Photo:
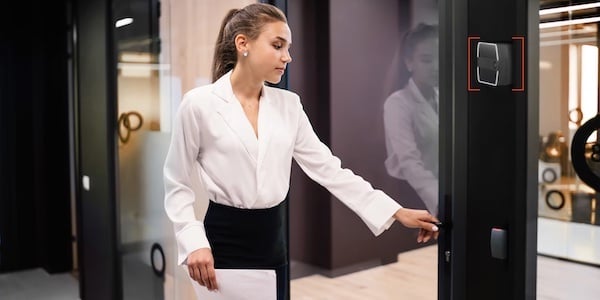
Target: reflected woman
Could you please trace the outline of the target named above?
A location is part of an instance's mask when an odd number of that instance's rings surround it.
[[[403,64],[410,75],[408,82],[403,88],[392,93],[384,103],[384,121],[387,155],[385,165],[389,175],[402,180],[406,180],[417,193],[431,214],[438,215],[438,101],[438,26],[422,24],[407,32],[402,41],[401,54]]]

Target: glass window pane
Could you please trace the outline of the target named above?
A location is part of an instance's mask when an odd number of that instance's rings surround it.
[[[216,38],[222,19],[229,9],[242,7],[256,1],[164,0],[120,0],[115,2],[113,13],[116,17],[115,34],[118,62],[118,114],[119,120],[118,179],[119,199],[118,206],[124,299],[194,299],[195,295],[186,270],[176,264],[177,251],[173,227],[164,210],[163,166],[170,142],[172,122],[184,93],[192,88],[210,83],[211,66]],[[198,202],[196,214],[202,217],[207,203],[205,193],[196,176],[194,186]]]
[[[323,96],[318,100],[330,104],[328,113],[331,129],[329,146],[343,164],[405,207],[427,209],[434,214],[438,213],[438,151],[439,129],[438,112],[439,102],[438,85],[439,81],[438,0],[403,0],[355,1],[335,0],[329,3],[329,49],[330,65],[326,67],[330,75],[329,97]],[[334,257],[336,249],[351,249],[363,257],[377,259],[377,255],[400,258],[400,262],[328,279],[328,285],[313,289],[307,287],[319,284],[323,278],[316,276],[304,277],[292,282],[292,298],[321,298],[394,299],[403,294],[408,298],[437,299],[437,245],[429,242],[419,255],[405,250],[420,248],[410,230],[405,230],[399,226],[392,226],[389,231],[375,238],[352,213],[335,199],[332,203],[333,225],[331,235]],[[290,64],[290,89],[304,91],[300,95],[308,107],[319,107],[309,96],[313,91],[305,87],[310,79],[301,75],[311,72],[308,55],[300,49],[299,59]],[[338,254],[333,263],[344,266],[353,259],[352,255]],[[391,268],[399,276],[388,276]],[[414,291],[415,296],[407,296],[407,290]],[[419,272],[418,283],[416,278],[410,272]],[[418,292],[413,288],[414,284],[420,285]],[[292,27],[292,33],[303,30]],[[299,65],[305,69],[295,73]],[[416,258],[417,263],[405,264]]]
[[[575,172],[571,150],[574,138],[586,123],[598,115],[598,22],[591,16],[597,13],[597,4],[579,6],[566,1],[547,0],[541,1],[540,20],[540,123],[539,182],[538,210],[539,214],[538,233],[538,253],[600,265],[600,241],[596,237],[600,232],[596,199],[597,192],[581,180],[580,173]],[[597,133],[594,129],[582,142],[587,167],[592,170],[598,170],[594,155],[597,144]]]

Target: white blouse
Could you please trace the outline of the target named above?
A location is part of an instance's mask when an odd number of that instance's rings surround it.
[[[292,156],[309,177],[326,188],[359,216],[374,234],[378,235],[391,226],[394,220],[393,215],[401,206],[380,190],[376,190],[367,182],[348,169],[342,168],[340,160],[332,154],[329,148],[319,140],[313,129],[297,95],[286,90],[263,86],[259,104],[258,127],[258,139],[232,89],[229,72],[214,83],[193,89],[185,94],[174,121],[171,142],[164,168],[165,198],[165,211],[173,223],[178,247],[178,264],[184,263],[188,255],[199,248],[210,247],[202,222],[195,216],[193,205],[196,200],[191,181],[195,162],[199,163],[200,177],[210,199],[218,203],[241,208],[269,208],[277,205],[284,200],[289,188]]]
[[[409,182],[431,213],[436,215],[438,208],[438,175],[439,161],[438,157],[439,121],[438,113],[429,102],[425,99],[412,79],[410,79],[406,87],[390,95],[384,105],[384,124],[388,157],[384,163],[389,175]],[[439,95],[436,88],[434,96],[434,105],[437,106],[439,102]]]

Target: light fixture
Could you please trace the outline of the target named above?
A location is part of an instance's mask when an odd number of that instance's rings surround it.
[[[545,15],[558,13],[575,11],[577,10],[581,10],[600,7],[600,3],[596,2],[597,3],[592,3],[576,5],[561,7],[552,8],[548,9],[543,9],[539,11],[539,15]]]
[[[151,63],[152,61],[152,57],[150,53],[138,52],[124,52],[122,53],[121,54],[121,62],[140,63]]]
[[[546,61],[540,60],[539,65],[540,70],[548,70],[552,69],[552,63],[548,61]]]
[[[599,22],[600,21],[600,17],[589,17],[591,18],[571,19],[573,20],[556,21],[552,22],[540,23],[539,28],[541,29],[557,27],[564,26],[580,24],[591,23]]]
[[[128,25],[132,23],[133,23],[133,18],[129,17],[124,18],[120,19],[115,22],[115,27],[118,28]]]

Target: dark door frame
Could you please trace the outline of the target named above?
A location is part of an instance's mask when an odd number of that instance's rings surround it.
[[[440,218],[451,227],[443,230],[439,240],[438,299],[535,299],[536,290],[537,232],[537,161],[539,77],[539,0],[520,1],[516,0],[500,1],[484,0],[439,1],[440,15],[440,85],[440,125],[440,161]],[[479,91],[468,91],[467,73],[468,57],[468,37],[478,35],[482,40],[491,39],[510,40],[511,35],[525,37],[525,92],[511,92],[509,88],[497,88],[481,87]],[[481,149],[482,139],[487,133],[493,139],[498,132],[483,132],[489,130],[510,130],[500,135],[510,138],[496,142],[501,152],[506,152],[511,160],[502,162],[506,165],[499,168],[499,163],[493,163],[488,170],[481,162],[486,149]],[[492,258],[489,250],[490,232],[493,226],[503,227],[508,233],[507,260]],[[507,114],[501,118],[497,116],[488,118],[490,124],[481,124],[484,119],[479,112],[486,113],[486,107],[503,107]],[[497,181],[498,189],[504,189],[503,194],[482,190],[488,185],[484,180]],[[497,6],[511,15],[503,15],[500,21],[490,18]],[[485,273],[488,278],[498,279],[481,285],[476,284]],[[503,208],[491,212],[481,206],[485,205]],[[508,128],[501,127],[503,122],[511,123],[514,127]],[[494,119],[503,121],[495,123]]]
[[[113,33],[112,0],[81,0],[74,3],[74,19],[76,40],[74,57],[76,89],[74,97],[75,117],[75,148],[77,153],[75,175],[76,188],[78,255],[80,295],[82,299],[122,299],[121,261],[118,248],[119,240],[117,217],[116,155],[117,151],[116,132],[117,69]],[[89,179],[89,190],[83,187],[84,175]]]

